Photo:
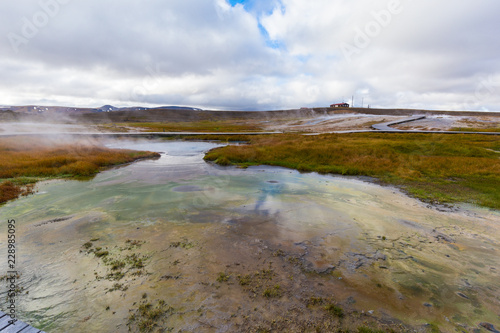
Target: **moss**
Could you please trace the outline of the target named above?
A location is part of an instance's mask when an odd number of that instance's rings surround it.
[[[100,258],[103,257],[107,256],[109,255],[109,251],[105,250],[100,250],[100,247],[98,251],[97,247],[96,250],[94,253],[95,256]]]
[[[124,291],[128,290],[128,287],[123,284],[117,283],[116,283],[112,286],[113,287],[107,290],[110,292],[117,291],[119,290]]]
[[[273,253],[274,258],[275,257],[283,257],[285,256],[285,252],[283,250],[280,249],[276,251]]]
[[[151,332],[155,327],[160,326],[166,331],[170,330],[164,326],[165,322],[174,311],[173,307],[167,305],[166,301],[160,300],[155,303],[147,302],[140,304],[138,308],[129,315],[129,319],[127,325],[132,332],[135,326],[139,332]]]
[[[122,279],[125,275],[126,274],[121,271],[117,272],[113,272],[106,275],[106,279],[111,280],[117,280],[117,281]]]
[[[144,268],[145,264],[144,262],[145,258],[143,257],[141,257],[135,253],[131,255],[127,255],[125,258],[125,261],[133,268],[140,269]]]
[[[83,245],[84,248],[89,249],[86,253],[94,253],[95,257],[100,259],[110,269],[105,276],[99,276],[97,272],[94,272],[96,279],[99,280],[106,279],[112,281],[118,281],[124,278],[128,273],[132,276],[141,276],[148,273],[144,269],[146,265],[145,261],[148,257],[136,253],[132,253],[124,258],[111,253],[107,250],[105,250],[101,247],[92,248],[92,242],[88,242]],[[135,241],[134,246],[138,244],[142,244],[145,242],[139,241]]]
[[[195,244],[191,242],[186,239],[185,239],[181,241],[171,242],[170,247],[177,248],[190,249],[194,247],[195,245]]]
[[[276,274],[272,268],[270,263],[268,269],[263,269],[255,274],[256,276],[262,279],[272,280],[276,275]]]
[[[126,243],[127,247],[128,245],[127,249],[130,250],[134,248],[140,248],[145,242],[146,241],[135,240],[127,239],[125,243]]]
[[[325,310],[332,315],[339,318],[343,318],[344,316],[344,312],[342,308],[334,304],[329,304],[325,306]]]
[[[221,283],[223,282],[227,282],[229,279],[230,277],[231,276],[223,272],[220,272],[217,277],[216,281]]]
[[[267,298],[280,297],[281,295],[281,286],[279,285],[275,285],[274,287],[265,289],[263,292],[263,296]]]
[[[310,297],[307,303],[309,306],[313,306],[323,304],[325,303],[325,299],[322,297]]]
[[[114,260],[108,264],[110,265],[112,270],[116,270],[124,268],[126,265],[127,264],[123,261],[119,260]]]
[[[237,277],[240,285],[243,286],[249,285],[252,281],[252,276],[249,274],[243,276],[239,275]]]
[[[439,330],[439,326],[433,323],[432,323],[428,325],[430,327],[431,333],[440,333],[441,331]]]

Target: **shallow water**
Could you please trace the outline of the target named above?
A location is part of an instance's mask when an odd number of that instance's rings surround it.
[[[399,320],[416,328],[434,322],[444,331],[464,330],[471,331],[482,321],[500,326],[500,221],[500,212],[471,207],[444,212],[429,207],[393,189],[354,179],[308,174],[276,167],[224,168],[205,163],[203,159],[204,152],[219,145],[205,142],[138,141],[134,142],[114,142],[109,146],[162,152],[161,159],[141,161],[103,172],[90,181],[52,181],[40,184],[36,195],[11,202],[0,208],[1,229],[6,230],[6,219],[17,220],[17,269],[21,273],[20,284],[28,293],[17,298],[18,312],[23,319],[49,332],[127,331],[127,318],[145,293],[152,299],[164,299],[177,310],[164,324],[177,330],[234,332],[252,319],[255,326],[268,323],[268,316],[298,307],[306,317],[308,309],[302,300],[313,295],[328,294],[346,309],[393,322]],[[147,258],[146,274],[137,276],[128,273],[119,282],[128,285],[126,290],[109,291],[115,282],[96,278],[110,271],[102,261],[81,246],[93,238],[95,244],[107,249],[116,258],[132,252],[121,249],[129,238],[146,242],[136,251]],[[255,292],[239,286],[235,276],[257,270],[272,265],[283,292],[281,298],[269,301]],[[215,282],[218,272],[227,272],[231,277],[227,285]],[[6,236],[1,236],[0,253],[6,253]],[[1,271],[8,271],[2,261]]]

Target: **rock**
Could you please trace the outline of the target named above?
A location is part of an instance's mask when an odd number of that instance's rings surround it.
[[[351,305],[356,303],[356,299],[355,301],[354,297],[350,296],[347,300],[347,302],[346,300],[347,304]]]
[[[433,236],[435,237],[437,241],[443,241],[449,243],[455,243],[455,240],[447,235],[446,235],[442,233],[438,232],[437,235]]]
[[[498,333],[500,333],[500,331],[496,330],[494,326],[494,325],[491,324],[486,322],[483,322],[478,325],[486,329],[491,332]]]
[[[387,258],[387,256],[381,253],[378,253],[378,252],[374,255],[373,259],[376,260],[381,260],[385,261]]]
[[[318,268],[317,271],[319,274],[331,274],[336,268],[335,266],[331,265],[323,268]]]
[[[327,265],[320,265],[315,262],[307,262],[304,266],[305,270],[310,272],[314,272],[320,274],[331,274],[336,268],[336,266],[325,264]]]

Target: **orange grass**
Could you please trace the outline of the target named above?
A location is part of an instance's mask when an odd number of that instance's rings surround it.
[[[1,203],[14,199],[18,198],[23,192],[23,189],[19,186],[15,184],[10,181],[6,181],[0,184],[0,203]]]
[[[500,128],[498,127],[480,128],[459,127],[454,127],[449,130],[451,131],[470,132],[500,132]]]
[[[73,141],[69,143],[52,142],[32,137],[17,137],[13,138],[0,138],[0,179],[8,179],[0,184],[0,203],[16,198],[26,190],[22,187],[26,183],[35,182],[41,178],[67,177],[80,178],[93,176],[105,167],[131,162],[138,159],[155,157],[160,156],[156,153],[146,152],[140,152],[129,150],[110,149],[87,141]],[[26,181],[26,177],[32,177],[32,179]]]
[[[148,132],[215,132],[213,133],[222,132],[247,132],[260,131],[262,130],[262,126],[244,121],[231,121],[223,120],[213,121],[203,120],[205,121],[187,122],[132,122],[101,125],[100,128],[107,130],[126,129],[131,127],[144,130]]]

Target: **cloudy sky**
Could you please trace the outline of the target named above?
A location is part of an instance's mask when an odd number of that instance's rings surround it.
[[[58,105],[96,107],[101,105],[130,106],[188,105],[210,109],[261,110],[321,106],[343,101],[350,102],[353,94],[355,106],[415,108],[500,111],[500,0],[469,1],[443,0],[176,0],[36,0],[0,1],[0,105]]]

